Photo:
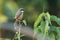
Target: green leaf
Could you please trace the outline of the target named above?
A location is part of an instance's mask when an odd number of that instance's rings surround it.
[[[38,25],[41,21],[42,20],[42,16],[44,16],[44,12],[42,13],[41,13],[37,19],[34,24],[34,29],[36,29]]]
[[[24,25],[27,26],[27,24],[26,20],[23,20]]]
[[[52,33],[51,32],[49,36],[51,40],[55,40],[55,35]]]
[[[48,29],[49,25],[48,27],[49,24],[47,20],[46,21],[45,30],[45,34],[48,33]]]
[[[38,26],[39,31],[38,29],[39,32],[40,29],[43,34],[45,30],[45,22],[43,21],[42,20],[40,26]]]
[[[21,37],[26,36],[23,34],[21,35],[19,36]]]
[[[60,24],[60,18],[57,17],[52,15],[51,17],[51,21],[55,21],[59,26]]]
[[[48,16],[46,18],[51,25],[50,16],[49,12],[46,12],[46,16]]]
[[[49,29],[49,24],[51,24],[50,19],[50,15],[47,11],[45,15],[45,23],[46,21],[45,28],[45,34],[47,34]]]
[[[53,31],[57,32],[57,27],[55,26],[51,26],[50,29],[50,31]]]
[[[60,40],[60,27],[57,27],[57,39]]]

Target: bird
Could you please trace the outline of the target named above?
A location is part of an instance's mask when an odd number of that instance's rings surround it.
[[[24,10],[25,9],[22,8],[18,9],[18,10],[15,16],[15,19],[17,23],[20,23],[23,18]]]
[[[21,28],[22,24],[21,26],[21,21],[23,18],[24,9],[22,8],[18,9],[18,10],[15,16],[15,20],[16,20],[14,24],[14,28],[17,30],[18,34],[17,33],[18,39],[19,40],[20,40],[20,32]]]

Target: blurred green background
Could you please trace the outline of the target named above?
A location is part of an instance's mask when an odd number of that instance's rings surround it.
[[[13,22],[14,21],[14,17],[16,13],[19,8],[23,7],[25,12],[24,13],[24,19],[27,20],[29,26],[32,26],[34,22],[40,13],[44,11],[48,11],[49,13],[57,16],[60,17],[60,0],[0,0],[0,22],[3,22],[8,21]]]
[[[10,22],[14,22],[14,18],[16,13],[18,9],[22,7],[22,9],[23,7],[25,12],[24,13],[24,18],[27,22],[29,27],[30,26],[34,26],[33,25],[35,21],[39,15],[40,13],[44,11],[44,12],[48,11],[51,15],[55,15],[59,17],[60,17],[60,0],[0,0],[0,23]],[[1,33],[0,32],[0,34],[1,34]]]

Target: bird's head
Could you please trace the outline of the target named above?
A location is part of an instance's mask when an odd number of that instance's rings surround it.
[[[21,8],[19,9],[22,14],[24,11],[24,10],[25,9]]]

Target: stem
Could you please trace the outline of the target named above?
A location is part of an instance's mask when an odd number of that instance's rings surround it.
[[[20,29],[19,27],[18,34],[18,40],[20,40]]]

